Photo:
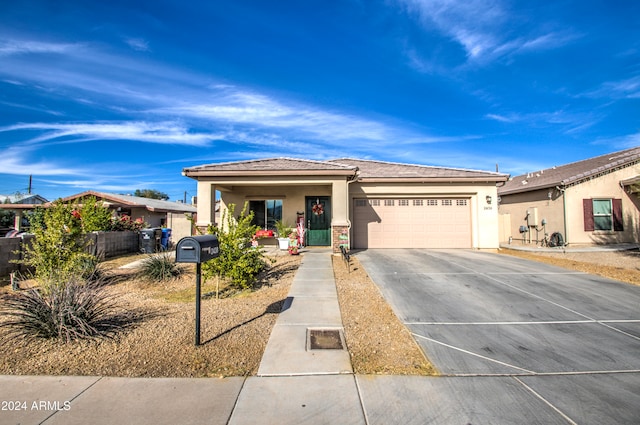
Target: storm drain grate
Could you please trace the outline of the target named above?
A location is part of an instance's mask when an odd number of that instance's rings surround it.
[[[345,345],[343,339],[342,332],[338,329],[307,329],[307,345],[309,350],[326,349],[344,349]]]

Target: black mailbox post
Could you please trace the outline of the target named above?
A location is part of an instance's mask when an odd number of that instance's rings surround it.
[[[213,235],[201,235],[199,236],[185,237],[180,240],[176,247],[176,262],[187,263],[196,263],[196,318],[195,341],[195,345],[200,345],[200,330],[201,276],[201,263],[208,261],[219,256],[219,243],[217,237]]]

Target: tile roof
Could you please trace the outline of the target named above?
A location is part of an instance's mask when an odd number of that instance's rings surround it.
[[[324,161],[290,158],[269,158],[263,159],[209,164],[185,168],[182,172],[188,176],[219,174],[244,172],[257,174],[287,171],[304,172],[319,172],[326,171],[355,172],[355,168],[350,166],[337,164]]]
[[[565,186],[576,184],[602,174],[607,174],[621,168],[633,165],[640,162],[640,147],[637,147],[580,161],[533,172],[514,177],[507,182],[504,186],[498,188],[498,193],[501,195],[526,192],[539,189],[558,186]]]
[[[509,176],[502,173],[456,168],[397,163],[391,162],[345,158],[330,161],[330,162],[353,166],[358,168],[361,179],[429,179],[486,179],[490,181],[505,181]]]
[[[134,207],[143,207],[150,211],[161,212],[196,212],[196,207],[194,206],[182,203],[127,195],[116,194],[93,191],[87,191],[64,198],[63,201],[70,201],[91,196],[113,203],[121,203],[124,205]]]
[[[507,174],[473,170],[397,163],[346,158],[323,161],[287,158],[270,158],[266,159],[209,164],[184,169],[183,173],[187,176],[196,178],[200,176],[251,175],[274,174],[302,174],[337,173],[343,175],[355,175],[357,171],[361,179],[444,179],[481,179],[493,181],[504,181],[508,178]]]

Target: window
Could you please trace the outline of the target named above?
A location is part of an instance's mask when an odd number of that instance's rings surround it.
[[[423,206],[424,204],[423,200],[421,199],[414,199],[413,202],[413,206]]]
[[[456,205],[459,206],[466,206],[467,204],[467,200],[465,199],[460,199],[456,200]]]
[[[583,199],[584,227],[584,231],[623,231],[622,214],[622,199]]]
[[[604,200],[596,200],[592,200],[593,204],[593,210],[594,230],[612,230],[613,226],[612,209],[612,204],[610,199]]]
[[[282,220],[282,200],[260,200],[256,201],[250,201],[250,210],[254,212],[254,216],[252,224],[256,225],[263,229],[270,230],[275,230],[275,223],[280,220]]]
[[[450,199],[445,199],[443,200],[442,201],[442,205],[445,206],[452,206],[452,200]]]
[[[409,200],[405,199],[401,199],[398,201],[398,205],[401,206],[409,206]]]
[[[384,201],[384,206],[393,206],[395,205],[395,201],[392,199],[388,199]]]
[[[355,206],[358,207],[363,207],[367,206],[367,200],[363,199],[356,199],[355,202]]]
[[[370,205],[373,206],[380,206],[380,200],[378,199],[373,199],[371,200],[370,201]]]
[[[431,199],[427,200],[427,205],[430,206],[437,206],[438,204],[438,200],[436,199]]]

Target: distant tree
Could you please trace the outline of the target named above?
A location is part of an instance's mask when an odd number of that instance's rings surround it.
[[[1,209],[0,209],[0,227],[13,227],[15,220],[15,213],[16,212],[7,210]]]
[[[146,198],[164,200],[168,200],[169,196],[165,193],[156,190],[150,189],[136,189],[134,193],[134,196],[142,197]]]

